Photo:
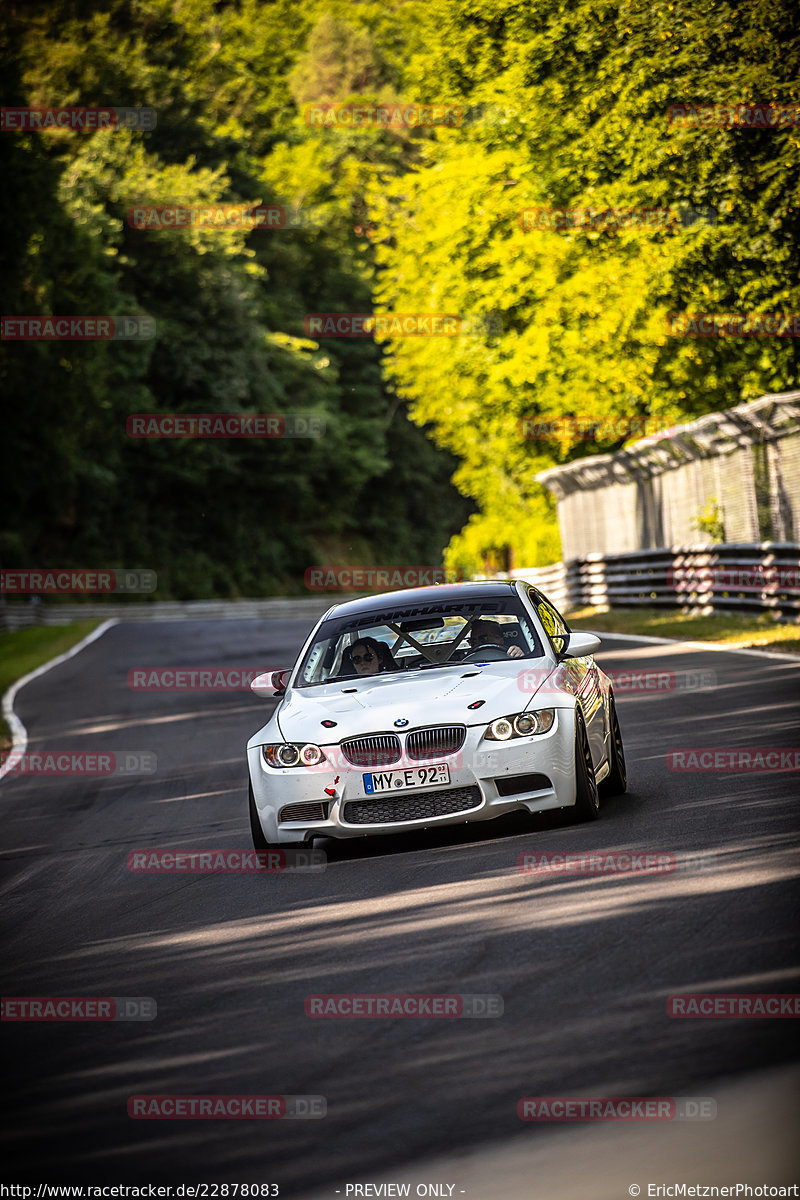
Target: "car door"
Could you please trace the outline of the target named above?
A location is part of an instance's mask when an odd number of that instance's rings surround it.
[[[571,684],[570,689],[579,701],[584,717],[594,764],[598,765],[603,757],[605,746],[605,720],[598,668],[592,656],[565,659],[565,667],[568,671]],[[565,649],[571,629],[556,608],[535,589],[531,588],[529,593],[531,601],[542,623],[555,653],[560,657]]]

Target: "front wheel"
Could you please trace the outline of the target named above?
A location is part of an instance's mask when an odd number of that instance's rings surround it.
[[[252,787],[252,783],[249,783],[249,812],[252,842],[255,850],[275,850],[300,849],[306,846],[306,842],[295,842],[269,843],[264,836],[259,817]]]
[[[588,737],[582,712],[576,708],[575,715],[575,761],[576,799],[574,813],[576,821],[596,820],[599,816],[599,795]]]
[[[612,796],[624,794],[627,787],[627,780],[625,758],[620,729],[613,696],[610,697],[609,726],[611,744],[609,762],[610,769],[609,773],[599,786],[602,796]]]

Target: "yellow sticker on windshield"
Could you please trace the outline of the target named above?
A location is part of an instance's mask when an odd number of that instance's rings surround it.
[[[556,634],[556,628],[554,619],[552,614],[545,604],[540,604],[537,610],[543,625],[548,634],[552,636]]]

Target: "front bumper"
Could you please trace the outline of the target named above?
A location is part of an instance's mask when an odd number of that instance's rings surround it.
[[[401,770],[425,765],[405,758],[384,768],[355,767],[345,760],[338,746],[321,746],[328,761],[315,768],[271,768],[264,762],[260,745],[248,747],[249,769],[257,810],[265,838],[271,843],[306,841],[315,836],[354,838],[444,825],[491,820],[524,808],[530,813],[574,805],[576,798],[574,764],[574,708],[557,708],[553,727],[545,734],[499,742],[485,740],[486,725],[469,727],[461,750],[454,754],[437,756],[434,761],[447,763],[451,781],[446,785],[369,795],[365,791],[363,775],[371,770]],[[286,819],[285,810],[296,805],[313,806],[299,819]]]

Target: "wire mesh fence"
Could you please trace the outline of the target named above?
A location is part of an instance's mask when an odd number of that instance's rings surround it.
[[[767,397],[645,438],[614,454],[588,457],[538,474],[536,478],[556,495],[564,562],[597,554],[615,554],[666,547],[796,541],[800,533],[800,391]]]

